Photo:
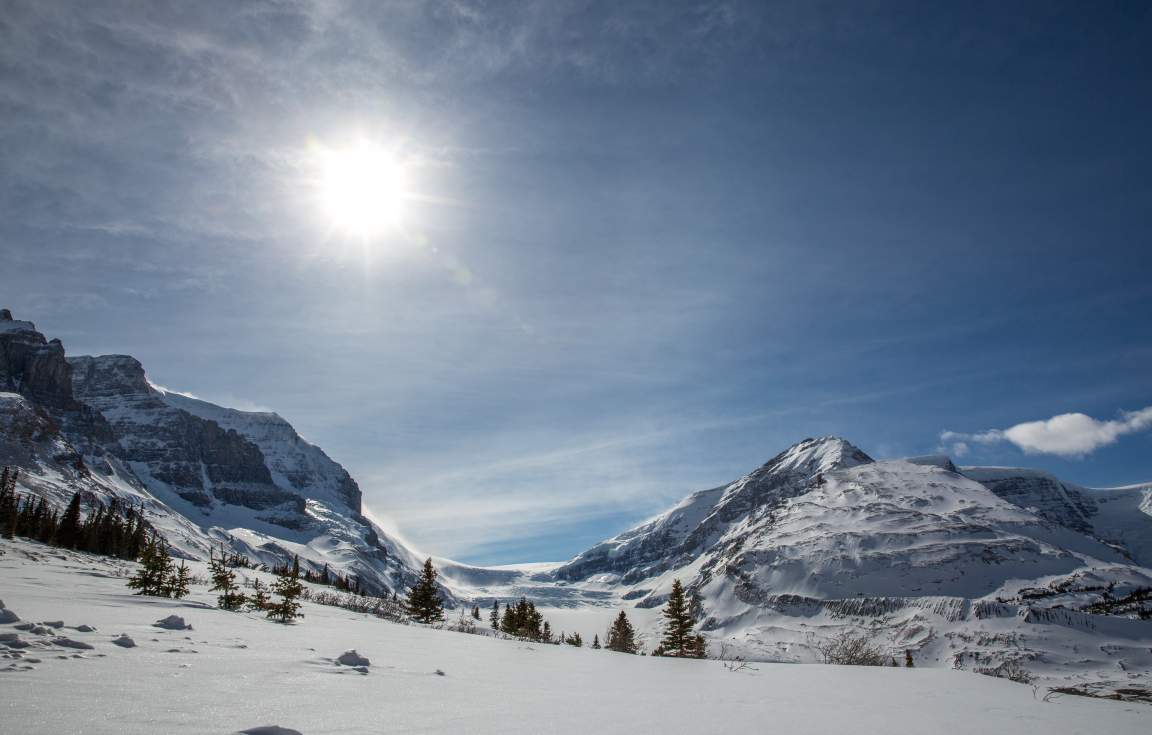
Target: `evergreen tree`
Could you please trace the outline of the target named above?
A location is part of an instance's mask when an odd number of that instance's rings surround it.
[[[222,548],[220,559],[210,552],[210,559],[209,570],[213,583],[210,591],[218,591],[218,606],[225,610],[237,610],[244,604],[244,595],[239,592],[239,588],[235,580],[235,574],[225,563],[225,552]]]
[[[913,658],[911,650],[906,649],[905,654],[905,667],[909,668],[913,668],[914,666]]]
[[[148,524],[144,518],[142,509],[136,511],[136,524],[133,533],[128,541],[125,556],[130,559],[138,559],[142,553],[147,541]]]
[[[303,586],[299,579],[299,559],[295,556],[291,571],[287,575],[279,577],[272,587],[272,592],[280,597],[280,601],[269,603],[266,607],[266,613],[269,618],[286,624],[303,615],[299,612],[300,606],[298,599],[303,592]]]
[[[304,586],[300,580],[300,556],[296,556],[288,574],[277,579],[272,586],[272,592],[279,595],[281,599],[266,606],[267,616],[274,620],[287,624],[296,619],[304,616],[300,611],[300,604],[297,600],[304,591]]]
[[[146,546],[140,558],[141,566],[139,571],[129,579],[128,586],[137,590],[136,594],[142,595],[165,596],[168,580],[172,572],[172,562],[163,542],[153,535]]]
[[[482,619],[479,607],[478,605],[474,605],[472,611],[472,617],[476,620],[480,620]]]
[[[15,536],[16,522],[18,511],[18,500],[15,490],[16,471],[4,466],[0,474],[0,535],[10,539]]]
[[[606,648],[613,651],[632,654],[636,654],[638,649],[635,639],[635,632],[624,611],[622,610],[609,629],[608,638]]]
[[[247,602],[249,609],[256,611],[262,611],[266,610],[269,603],[269,599],[266,586],[262,583],[260,579],[256,578],[253,582],[253,591],[251,596]]]
[[[602,648],[597,633],[597,635],[594,635],[594,639],[591,648],[595,650],[599,650]]]
[[[183,560],[182,560],[178,569],[172,574],[167,582],[166,589],[166,596],[178,599],[185,597],[190,592],[191,574]]]
[[[675,579],[668,601],[662,613],[664,620],[664,635],[657,650],[659,655],[679,657],[703,657],[697,653],[697,640],[692,634],[694,622],[690,614],[683,587],[679,579]]]
[[[570,636],[567,636],[564,640],[565,643],[571,646],[578,647],[582,647],[583,643],[582,637],[579,633],[575,633]]]
[[[37,538],[38,541],[49,544],[53,543],[56,534],[58,523],[58,518],[55,511],[47,511],[43,516],[41,520]]]
[[[410,590],[406,604],[408,613],[417,621],[423,623],[430,623],[444,620],[443,604],[435,583],[437,573],[429,557],[424,564],[420,577]]]
[[[504,611],[501,617],[499,630],[507,634],[513,635],[517,628],[517,624],[515,620],[515,610],[512,604],[505,605]]]
[[[491,626],[494,630],[500,631],[500,607],[498,599],[494,599],[492,609],[489,618]]]

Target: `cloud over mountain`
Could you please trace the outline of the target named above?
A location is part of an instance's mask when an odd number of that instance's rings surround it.
[[[1082,413],[1069,413],[1057,415],[1048,419],[1020,423],[1006,429],[994,429],[975,433],[941,432],[941,441],[946,450],[958,456],[964,456],[970,452],[972,443],[988,445],[1009,442],[1027,454],[1049,454],[1067,457],[1083,457],[1102,447],[1113,444],[1122,436],[1143,431],[1152,427],[1152,406],[1135,411],[1121,411],[1118,419],[1099,420]]]

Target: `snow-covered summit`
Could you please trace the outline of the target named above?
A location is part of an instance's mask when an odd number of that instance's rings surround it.
[[[560,579],[573,580],[608,574],[627,582],[633,582],[687,562],[708,550],[721,539],[731,526],[744,520],[751,514],[798,492],[809,483],[829,472],[871,463],[869,456],[842,438],[830,436],[802,440],[774,457],[753,472],[727,485],[695,493],[667,512],[644,524],[601,543],[557,569],[554,574]]]

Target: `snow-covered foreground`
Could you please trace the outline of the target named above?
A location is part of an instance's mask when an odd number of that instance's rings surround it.
[[[205,585],[196,585],[190,598],[178,601],[131,596],[124,584],[127,563],[60,551],[32,543],[0,541],[0,601],[22,619],[0,625],[6,658],[0,660],[0,732],[27,735],[39,733],[229,733],[275,725],[309,735],[328,733],[614,733],[618,732],[969,733],[973,732],[1146,733],[1152,714],[1150,707],[1067,696],[1048,703],[1036,698],[1031,687],[992,678],[939,669],[890,669],[756,663],[755,670],[730,671],[719,662],[660,659],[513,641],[393,624],[334,608],[304,604],[305,618],[294,626],[280,626],[255,615],[218,611]],[[371,661],[364,673],[334,661],[351,648]],[[155,627],[153,623],[174,614],[185,618],[191,630]],[[64,624],[18,631],[21,622]],[[135,648],[113,642],[123,633],[134,640]]]

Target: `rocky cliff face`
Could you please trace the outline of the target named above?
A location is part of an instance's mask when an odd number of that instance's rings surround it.
[[[257,510],[279,509],[280,513],[267,515],[270,520],[281,518],[292,524],[291,515],[303,513],[303,498],[276,486],[259,448],[236,432],[168,405],[160,392],[147,383],[142,365],[130,356],[111,355],[98,357],[69,357],[74,393],[78,399],[99,411],[112,428],[116,439],[111,450],[131,465],[135,471],[196,506],[209,509],[216,503],[238,505]]]
[[[64,356],[64,349],[59,340],[47,341],[43,334],[39,333],[31,322],[14,320],[9,310],[3,308],[0,312],[0,390],[21,394],[38,404],[47,408],[68,409],[77,407],[72,395],[70,370]]]
[[[21,468],[21,487],[63,504],[77,490],[96,503],[117,496],[143,508],[179,554],[205,557],[210,547],[224,543],[264,563],[284,563],[299,554],[302,565],[318,570],[325,564],[339,573],[357,576],[368,590],[400,590],[414,580],[419,562],[408,548],[380,531],[362,515],[360,490],[348,473],[317,447],[303,440],[288,422],[274,414],[242,412],[157,389],[149,383],[140,361],[125,355],[66,357],[58,340],[47,341],[31,322],[15,321],[5,309],[0,312],[0,462]]]
[[[344,507],[357,517],[361,511],[361,493],[358,485],[343,467],[329,458],[320,448],[304,440],[286,420],[274,413],[241,411],[222,407],[177,393],[162,392],[161,397],[169,406],[217,424],[226,430],[234,431],[259,449],[277,485],[289,488],[301,496]]]

